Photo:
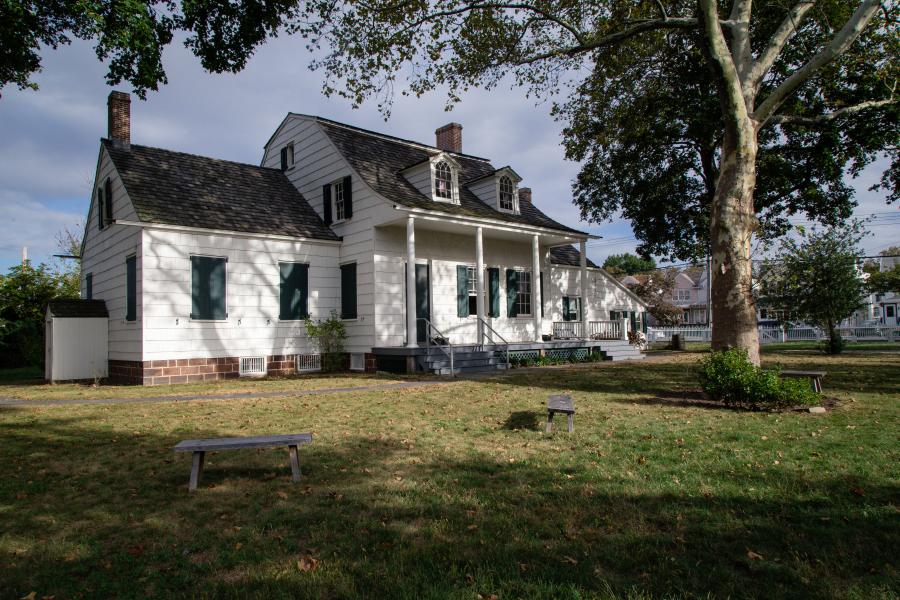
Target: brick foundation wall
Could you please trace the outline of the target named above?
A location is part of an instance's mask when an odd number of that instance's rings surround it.
[[[240,357],[220,357],[213,358],[171,359],[166,360],[138,361],[109,360],[109,379],[110,383],[134,385],[161,385],[200,382],[239,377]],[[272,355],[266,357],[267,376],[282,377],[296,374],[296,355]],[[373,373],[378,369],[376,357],[373,353],[364,353],[364,372]],[[344,355],[343,370],[349,370],[350,358],[349,353]]]

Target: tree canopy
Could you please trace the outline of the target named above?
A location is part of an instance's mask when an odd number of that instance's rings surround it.
[[[834,353],[839,352],[842,347],[836,328],[842,320],[851,316],[853,312],[862,306],[867,287],[859,267],[863,253],[859,246],[862,236],[859,223],[850,226],[830,228],[823,231],[800,229],[799,238],[783,238],[776,258],[765,261],[760,276],[762,291],[768,305],[781,310],[813,325],[825,328],[829,333],[830,342],[827,348]]]
[[[651,258],[645,259],[631,253],[609,255],[603,263],[603,268],[613,274],[625,274],[632,275],[650,271],[656,269],[656,262]]]

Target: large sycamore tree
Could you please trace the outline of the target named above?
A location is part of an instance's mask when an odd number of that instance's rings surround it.
[[[29,86],[42,47],[66,43],[71,36],[97,40],[97,54],[110,62],[109,82],[131,81],[140,95],[165,80],[160,53],[179,30],[208,71],[240,71],[259,44],[279,33],[303,35],[326,77],[325,92],[346,97],[356,104],[374,100],[388,114],[394,92],[420,94],[436,89],[448,90],[451,105],[466,89],[510,82],[534,97],[555,97],[554,110],[565,123],[568,156],[583,162],[575,197],[587,219],[600,220],[620,210],[633,222],[644,251],[684,256],[709,252],[712,261],[713,347],[744,347],[758,363],[756,317],[751,292],[751,239],[767,227],[784,225],[783,216],[800,212],[832,224],[847,216],[853,205],[842,181],[845,170],[853,174],[880,153],[887,153],[892,163],[882,182],[896,198],[899,183],[896,90],[898,45],[897,6],[893,0],[393,0],[181,0],[86,0],[76,3],[7,1],[0,5],[0,82]],[[756,202],[758,180],[765,197]]]

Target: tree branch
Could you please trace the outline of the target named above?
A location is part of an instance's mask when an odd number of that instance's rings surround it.
[[[718,16],[718,7],[717,0],[698,0],[710,57],[716,63],[722,79],[722,89],[724,93],[724,102],[729,108],[725,113],[726,119],[734,120],[735,128],[739,135],[745,130],[739,125],[740,121],[746,121],[748,117],[748,110],[744,97],[741,82],[731,53],[725,39]],[[742,145],[745,140],[740,139],[738,143]]]
[[[756,90],[765,76],[769,71],[789,39],[794,33],[809,11],[815,4],[816,0],[802,0],[793,7],[774,33],[754,64],[749,74],[748,83],[752,90]]]
[[[732,45],[732,57],[738,74],[742,82],[746,79],[745,74],[752,66],[752,59],[749,30],[749,25],[751,13],[752,0],[735,0],[729,17]]]
[[[699,23],[697,19],[682,17],[671,17],[667,18],[643,21],[623,30],[594,39],[587,39],[585,43],[541,53],[519,59],[518,64],[531,64],[542,60],[564,56],[573,56],[625,41],[639,34],[651,31],[666,29],[688,29],[696,27]]]
[[[834,37],[831,42],[802,67],[797,70],[776,88],[757,109],[753,116],[758,123],[765,123],[791,94],[837,56],[841,55],[859,37],[866,26],[879,9],[880,5],[879,0],[862,0],[859,6],[844,26]]]
[[[812,117],[808,117],[796,115],[774,115],[767,122],[767,124],[782,124],[811,126],[822,125],[835,120],[843,116],[858,113],[867,110],[896,104],[897,100],[893,98],[868,101],[862,103],[842,108],[829,113]]]

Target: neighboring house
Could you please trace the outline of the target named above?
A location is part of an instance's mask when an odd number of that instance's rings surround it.
[[[873,320],[881,324],[891,326],[900,326],[900,291],[894,291],[870,295],[865,310],[865,320]],[[900,265],[900,257],[894,256],[877,257],[879,265],[879,270],[883,272],[893,270],[895,266]]]
[[[116,91],[109,96],[109,139],[101,140],[94,189],[82,247],[82,297],[105,300],[109,313],[109,362],[111,378],[141,383],[170,383],[229,377],[247,369],[281,375],[315,363],[315,344],[306,335],[304,318],[322,319],[335,312],[346,324],[350,368],[363,370],[437,369],[425,342],[445,338],[461,351],[481,352],[482,366],[494,366],[491,353],[500,348],[524,352],[612,347],[625,334],[616,329],[621,319],[635,327],[643,320],[644,302],[583,256],[588,235],[554,221],[537,208],[512,167],[495,168],[488,160],[462,153],[461,126],[453,123],[437,130],[435,147],[311,116],[289,113],[266,143],[260,167],[130,144],[130,96]]]
[[[682,310],[682,325],[690,325],[705,326],[709,325],[709,313],[708,306],[709,294],[706,269],[702,267],[690,267],[681,271],[675,278],[671,302]]]

